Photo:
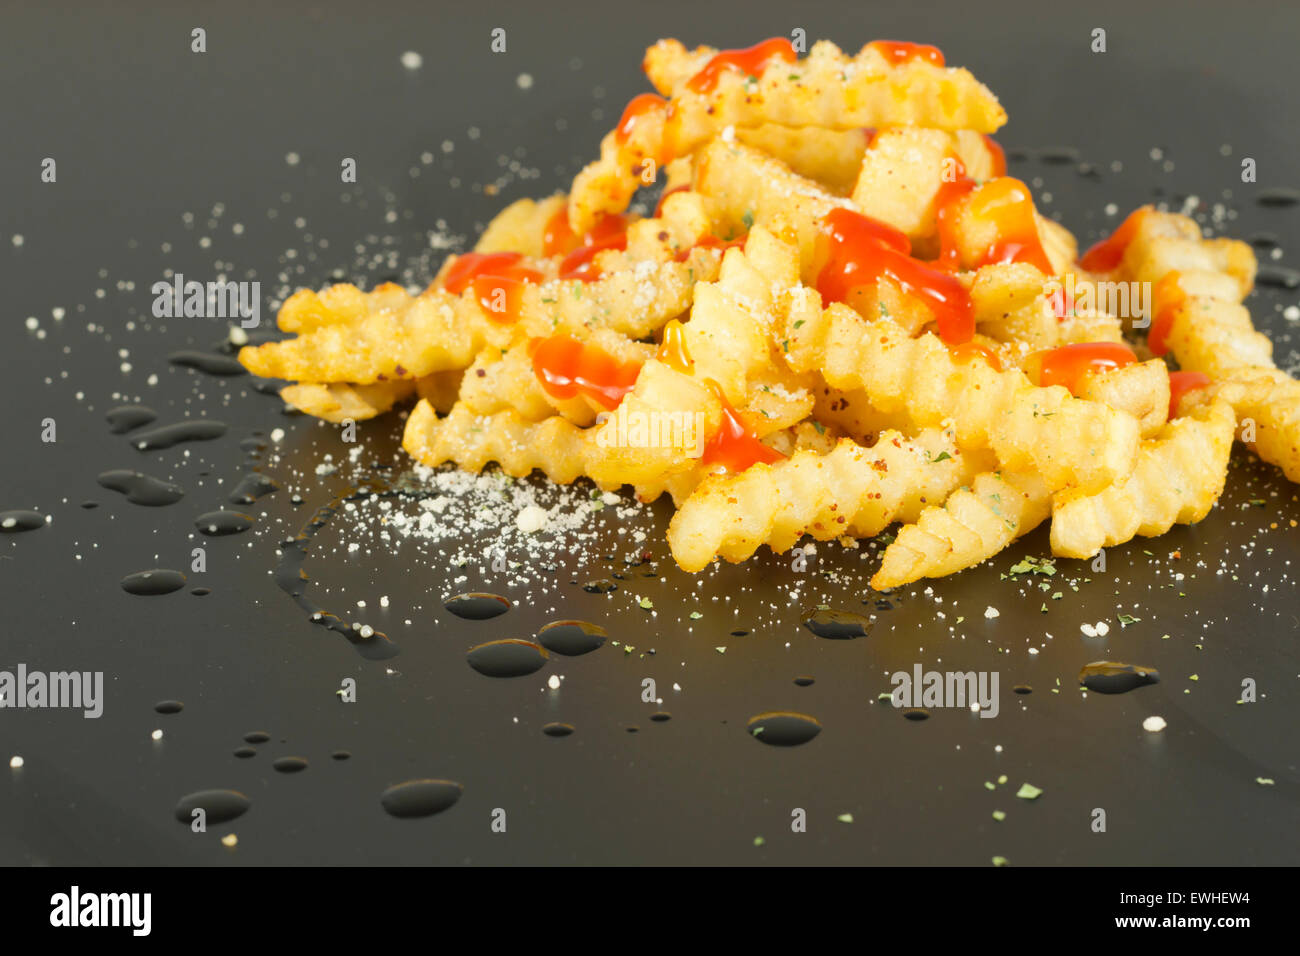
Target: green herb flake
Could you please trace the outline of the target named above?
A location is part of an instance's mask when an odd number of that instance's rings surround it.
[[[1036,800],[1043,792],[1043,790],[1027,782],[1022,784],[1016,794],[1017,798],[1028,800]]]
[[[1000,822],[1004,821],[1006,817],[1006,812],[999,810],[995,810],[992,814],[993,820]]]

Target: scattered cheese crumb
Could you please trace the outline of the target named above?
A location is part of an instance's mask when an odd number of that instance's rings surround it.
[[[1144,720],[1142,725],[1144,730],[1151,733],[1157,733],[1163,731],[1167,726],[1166,720],[1159,716],[1150,716]]]
[[[546,527],[548,520],[548,514],[546,510],[536,505],[529,505],[521,510],[516,517],[516,526],[525,533],[531,533],[539,531]]]
[[[989,605],[983,615],[988,619],[993,619],[1000,616],[1000,612],[995,608]]]

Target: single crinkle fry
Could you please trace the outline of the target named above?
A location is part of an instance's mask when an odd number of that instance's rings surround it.
[[[867,537],[877,534],[895,520],[910,520],[930,501],[941,500],[964,479],[962,454],[943,431],[932,428],[911,441],[897,432],[885,432],[871,449],[844,438],[830,452],[796,451],[791,458],[771,464],[756,464],[738,474],[707,477],[681,506],[671,521],[667,537],[675,559],[686,571],[701,571],[716,555],[734,563],[746,560],[764,543],[778,553],[787,550],[805,534],[822,541],[844,536]]]
[[[403,400],[415,393],[416,383],[412,381],[393,381],[367,385],[355,385],[348,383],[317,384],[303,383],[286,386],[280,392],[281,398],[288,404],[305,413],[336,424],[347,420],[360,421],[376,417],[390,410]]]
[[[1052,508],[1051,544],[1054,555],[1076,558],[1090,558],[1102,548],[1122,544],[1137,535],[1152,536],[1166,533],[1175,523],[1192,524],[1204,518],[1223,490],[1233,438],[1234,420],[1231,408],[1221,400],[1194,408],[1188,415],[1172,420],[1153,438],[1143,442],[1132,474],[1091,497],[1071,492],[1057,493]]]
[[[481,417],[459,403],[446,417],[439,419],[429,404],[422,400],[416,404],[407,421],[402,447],[420,463],[431,466],[452,462],[462,469],[479,472],[490,462],[497,462],[504,472],[514,477],[525,477],[537,468],[555,483],[568,484],[583,474],[583,432],[558,415],[536,422],[526,421],[512,408]]]
[[[956,490],[942,505],[925,508],[913,524],[905,524],[886,550],[880,568],[870,581],[873,588],[882,589],[897,587],[925,577],[941,577],[970,567],[996,554],[1046,519],[1050,511],[1051,495],[1041,477],[1033,472],[993,472],[977,475],[969,487]]]

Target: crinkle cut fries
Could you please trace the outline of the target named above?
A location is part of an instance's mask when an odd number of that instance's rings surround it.
[[[451,257],[420,296],[388,283],[366,293],[348,284],[294,294],[278,313],[279,328],[294,337],[242,350],[240,360],[254,373],[294,380],[282,396],[301,410],[331,421],[370,419],[414,397],[403,446],[420,463],[479,470],[492,461],[514,477],[540,470],[560,484],[585,476],[604,490],[630,484],[644,501],[667,492],[678,507],[667,534],[674,558],[688,571],[813,539],[873,536],[901,521],[871,584],[886,589],[972,567],[1050,517],[1053,552],[1074,558],[1204,517],[1221,493],[1238,424],[1254,452],[1300,482],[1300,385],[1279,369],[1241,302],[1252,287],[1257,263],[1242,241],[1204,238],[1192,219],[1143,207],[1081,257],[1071,233],[1038,213],[1026,184],[1007,176],[1002,151],[990,136],[1007,120],[994,94],[931,46],[876,41],[852,56],[823,41],[801,59],[787,40],[773,39],[746,50],[688,49],[669,39],[648,49],[643,67],[658,93],[635,97],[566,196],[514,202],[493,220],[471,253]],[[1135,324],[1100,307],[1108,284],[1137,282],[1154,289],[1149,332],[1129,343]],[[653,215],[627,212],[637,190],[650,181],[662,189]]]

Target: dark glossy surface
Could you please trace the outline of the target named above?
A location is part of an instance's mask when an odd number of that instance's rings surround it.
[[[150,287],[170,268],[206,282],[217,275],[317,286],[336,276],[371,282],[406,270],[426,281],[438,263],[425,230],[471,235],[505,201],[562,188],[643,83],[642,49],[662,34],[738,47],[797,26],[851,48],[875,36],[934,42],[998,92],[1012,117],[1001,142],[1051,154],[1010,164],[1086,243],[1112,224],[1101,207],[1233,190],[1232,235],[1275,234],[1288,264],[1300,235],[1297,207],[1255,205],[1251,189],[1300,186],[1292,57],[1300,16],[1279,4],[1093,4],[1065,11],[1029,4],[787,4],[618,6],[559,2],[507,8],[429,3],[168,5],[36,4],[6,8],[0,46],[6,148],[0,155],[3,406],[1,507],[52,515],[48,527],[0,537],[1,665],[105,672],[105,715],[88,721],[77,711],[0,711],[0,863],[990,863],[1296,863],[1300,789],[1295,729],[1299,720],[1296,491],[1268,469],[1238,464],[1220,507],[1200,526],[1113,550],[1104,575],[1067,561],[1049,590],[999,577],[1024,555],[1048,552],[1044,529],[984,568],[893,596],[887,611],[864,588],[876,560],[823,544],[804,572],[769,554],[692,579],[672,566],[662,534],[670,510],[655,504],[643,546],[608,531],[585,564],[563,549],[545,587],[516,587],[484,562],[455,568],[435,551],[313,548],[303,561],[315,600],[351,621],[362,598],[366,620],[402,648],[396,658],[368,661],[342,636],[317,625],[275,584],[276,546],[349,487],[343,475],[315,475],[324,455],[347,457],[336,430],[288,416],[247,377],[215,378],[167,360],[224,338],[224,320],[149,319]],[[490,679],[465,666],[468,648],[491,640],[530,639],[555,619],[584,619],[609,630],[606,646],[513,680]],[[915,722],[879,699],[894,670],[998,670],[1002,692],[996,720],[941,707]],[[210,538],[194,529],[197,515],[224,507],[249,466],[244,439],[286,429],[271,476],[286,488],[242,508],[258,520],[246,534]],[[224,435],[144,453],[108,428],[106,411],[136,401],[159,413],[146,430],[197,417],[226,423]],[[183,502],[144,509],[95,484],[100,471],[135,468],[186,488]],[[1102,659],[1158,667],[1162,681],[1121,695],[1079,694],[1079,668]],[[175,819],[187,794],[233,789],[250,801],[246,814],[198,835]],[[806,713],[823,729],[799,747],[761,746],[745,728],[755,714]],[[178,568],[210,595],[131,596],[118,585],[125,574],[153,567]],[[818,604],[877,616],[869,636],[820,640],[799,623]],[[1273,310],[1296,294],[1268,288],[1250,303],[1285,365],[1295,365],[1293,325]],[[423,819],[394,819],[390,787],[412,780],[456,781],[416,808],[447,808]],[[514,606],[491,621],[462,620],[442,608],[450,594],[501,593]],[[362,463],[393,463],[399,423],[391,418],[361,427]],[[341,157],[358,159],[359,185],[338,184]],[[236,755],[251,727],[269,734],[246,759]],[[292,756],[310,763],[303,773],[275,773],[272,762]],[[1258,187],[1239,182],[1241,158],[1258,160]],[[583,585],[618,573],[618,591],[590,594]],[[507,28],[508,53],[489,53],[489,30]],[[1109,53],[1089,53],[1090,30],[1107,28]],[[188,51],[193,26],[208,28],[208,53]],[[1259,703],[1237,705],[1244,678],[1258,682]],[[58,183],[38,181],[44,156],[58,159]],[[1083,637],[1080,623],[1109,621],[1106,638]],[[206,547],[207,571],[191,572],[191,548]],[[40,442],[44,417],[58,421],[57,443]],[[1014,797],[1023,781],[1044,789],[1034,802]],[[807,833],[790,832],[793,809],[807,810]],[[1140,728],[1155,713],[1170,724],[1159,736]],[[398,60],[407,48],[424,54],[414,73]],[[1107,810],[1108,833],[1089,829],[1097,807]],[[645,548],[652,562],[631,568],[623,559]],[[154,712],[162,699],[183,701],[181,713]],[[1065,146],[1098,172],[1080,176]],[[345,679],[356,681],[356,703],[339,698]],[[663,703],[642,699],[647,677]]]

